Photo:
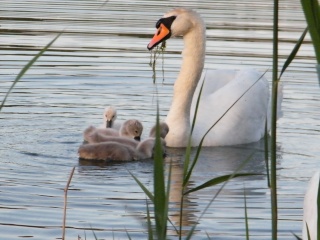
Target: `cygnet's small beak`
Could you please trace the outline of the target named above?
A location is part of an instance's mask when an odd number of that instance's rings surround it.
[[[108,120],[106,122],[106,128],[111,128],[112,126],[112,121]]]
[[[135,138],[134,136],[134,140],[139,141],[141,140],[140,136],[136,136]]]

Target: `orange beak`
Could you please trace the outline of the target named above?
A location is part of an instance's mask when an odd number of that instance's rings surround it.
[[[169,38],[171,34],[169,29],[163,24],[161,23],[154,36],[150,42],[147,47],[150,51],[151,50],[155,47],[160,43],[164,41]]]

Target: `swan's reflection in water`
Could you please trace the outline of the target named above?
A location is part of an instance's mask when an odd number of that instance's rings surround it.
[[[244,145],[223,147],[206,147],[202,148],[198,161],[191,176],[190,180],[185,189],[186,191],[200,185],[205,182],[213,178],[227,174],[231,174],[243,165],[241,172],[262,174],[253,176],[237,178],[229,182],[223,189],[205,216],[204,221],[200,221],[200,225],[196,229],[202,232],[202,227],[207,228],[209,223],[211,230],[213,226],[219,228],[231,219],[237,219],[234,225],[235,230],[244,217],[243,210],[242,213],[229,211],[228,209],[236,209],[243,208],[244,181],[247,198],[251,200],[257,207],[256,211],[263,211],[266,206],[262,206],[268,196],[269,191],[267,185],[266,169],[264,147],[264,140],[258,142]],[[128,199],[134,199],[138,196],[130,193],[141,191],[130,175],[128,174],[128,170],[140,179],[143,183],[147,183],[147,188],[153,193],[153,161],[149,160],[123,163],[93,161],[79,161],[78,173],[94,176],[95,182],[100,181],[106,186],[111,186],[118,190],[110,193],[113,199],[116,194],[118,199],[129,204]],[[171,163],[172,170],[170,192],[169,217],[175,227],[179,230],[180,222],[180,205],[182,188],[183,166],[186,148],[167,148],[167,156],[165,159],[167,174]],[[186,195],[183,200],[183,206],[181,223],[182,235],[185,236],[188,232],[197,222],[199,217],[204,209],[223,184],[200,190]],[[233,231],[232,225],[227,226],[222,229],[213,229],[217,232]],[[168,224],[169,236],[176,236],[177,234],[173,227]],[[138,208],[140,213],[145,211],[145,201],[143,201],[142,206],[133,206],[132,209]],[[191,151],[191,162],[196,152],[196,147]],[[212,225],[211,221],[219,221]],[[129,192],[126,190],[131,186]],[[125,186],[125,190],[120,190]],[[221,212],[226,210],[229,212]]]
[[[236,146],[220,147],[203,147],[200,155],[189,182],[184,191],[191,189],[213,178],[227,174],[232,174],[241,167],[240,172],[260,174],[259,175],[237,178],[228,183],[230,187],[226,187],[219,193],[225,198],[235,198],[236,195],[240,195],[239,198],[243,200],[244,188],[244,181],[250,182],[245,188],[246,196],[265,195],[267,190],[266,164],[265,159],[264,140],[254,143]],[[182,236],[186,235],[189,230],[196,224],[203,210],[220,188],[222,184],[185,195],[183,201],[182,219],[180,219],[180,206],[182,189],[183,173],[183,163],[185,156],[185,149],[169,148],[167,151],[169,156],[166,158],[167,168],[172,164],[172,175],[170,193],[170,211],[169,215],[171,220],[178,230],[181,222],[182,226]],[[193,160],[196,152],[196,148],[192,150],[191,162]],[[239,184],[235,187],[231,185],[236,183]],[[176,234],[173,230],[171,234]],[[264,187],[265,191],[260,190]],[[250,184],[252,183],[260,183],[258,184]]]

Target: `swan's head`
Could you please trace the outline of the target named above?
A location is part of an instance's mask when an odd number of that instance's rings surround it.
[[[106,123],[106,128],[112,128],[113,124],[117,117],[117,112],[115,108],[110,106],[111,107],[106,108],[104,112],[104,119]]]
[[[170,37],[183,36],[187,34],[194,28],[204,26],[203,21],[198,13],[192,10],[187,9],[183,8],[177,8],[166,13],[162,18],[157,21],[156,26],[157,30],[154,36],[147,47],[150,51],[159,44],[164,41],[170,38]]]

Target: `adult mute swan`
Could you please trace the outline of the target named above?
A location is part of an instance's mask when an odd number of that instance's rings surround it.
[[[320,171],[317,171],[313,176],[310,181],[305,195],[304,201],[304,205],[303,210],[304,208],[303,223],[303,240],[307,240],[308,238],[307,225],[310,235],[310,239],[313,240],[319,239],[317,237],[317,224],[320,224],[320,222],[318,214],[319,211],[317,206],[318,196],[318,191],[320,191],[319,187],[320,181]]]
[[[205,58],[206,32],[205,24],[199,14],[192,10],[182,8],[178,8],[168,12],[156,23],[156,33],[147,47],[151,50],[160,43],[171,37],[183,36],[184,48],[182,53],[183,59],[179,75],[174,85],[174,92],[171,106],[165,122],[169,125],[170,131],[166,137],[167,146],[174,147],[186,147],[191,129],[190,119],[192,121],[199,90],[203,81],[204,81],[203,89],[196,119],[196,124],[192,136],[192,146],[198,146],[201,139],[206,132],[227,110],[241,95],[245,94],[217,124],[209,133],[203,142],[203,146],[211,146],[232,145],[248,143],[257,141],[263,137],[265,132],[265,122],[268,115],[269,95],[269,85],[263,74],[253,70],[244,70],[240,71],[230,70],[207,70],[202,73]],[[251,90],[247,90],[252,86]]]

